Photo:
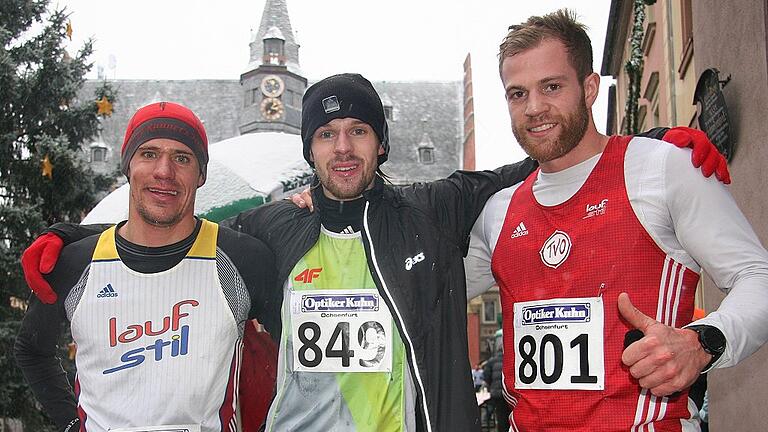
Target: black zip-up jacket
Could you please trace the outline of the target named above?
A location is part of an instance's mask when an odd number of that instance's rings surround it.
[[[537,166],[533,160],[527,160],[492,171],[468,172],[458,171],[447,179],[401,187],[386,186],[378,176],[373,188],[363,194],[367,202],[364,211],[362,237],[370,271],[377,288],[388,305],[406,348],[408,363],[417,392],[416,424],[419,431],[478,431],[480,426],[468,355],[466,311],[467,302],[463,258],[467,250],[470,230],[488,198],[499,190],[521,181]],[[223,224],[261,239],[275,252],[279,281],[285,281],[295,265],[317,241],[320,233],[320,206],[314,213],[298,208],[289,201],[279,201],[245,212]],[[323,193],[318,187],[314,193]]]

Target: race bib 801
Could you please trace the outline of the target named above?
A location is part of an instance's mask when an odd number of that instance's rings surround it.
[[[376,290],[309,290],[291,292],[291,335],[294,370],[306,372],[391,372],[392,362],[392,318],[386,306]]]
[[[604,316],[602,299],[598,297],[591,298],[575,298],[555,299],[514,303],[515,382],[515,388],[520,389],[569,390],[604,390],[604,349],[603,338]]]

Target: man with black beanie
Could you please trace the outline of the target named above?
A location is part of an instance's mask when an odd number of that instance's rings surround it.
[[[305,160],[316,169],[311,195],[315,212],[299,208],[286,199],[244,212],[224,224],[263,240],[276,254],[279,281],[283,281],[282,324],[276,394],[265,425],[267,431],[478,431],[480,426],[469,366],[466,311],[467,297],[462,259],[466,252],[469,233],[487,198],[500,189],[523,180],[537,165],[530,159],[492,171],[456,172],[447,179],[407,186],[389,186],[377,172],[387,159],[389,148],[388,128],[379,96],[369,81],[357,73],[327,77],[309,88],[303,98],[302,133]]]
[[[279,279],[286,281],[283,299],[283,319],[276,395],[267,420],[267,430],[293,430],[312,431],[341,430],[472,431],[480,427],[468,360],[466,329],[466,298],[462,261],[467,234],[485,199],[504,184],[523,177],[536,165],[530,160],[495,171],[457,173],[445,180],[404,187],[387,186],[377,173],[389,152],[388,128],[380,98],[369,81],[357,74],[340,74],[324,79],[310,87],[303,98],[302,133],[305,160],[317,170],[312,195],[316,210],[311,213],[285,201],[242,213],[233,226],[265,240],[277,252]]]

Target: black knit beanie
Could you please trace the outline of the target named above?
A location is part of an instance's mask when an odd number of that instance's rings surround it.
[[[313,169],[314,165],[310,158],[310,153],[312,137],[317,129],[335,119],[342,118],[355,118],[370,125],[376,134],[384,150],[383,154],[378,156],[379,166],[387,160],[389,150],[388,127],[381,100],[371,83],[360,74],[345,73],[331,76],[320,81],[309,87],[303,96],[301,132],[304,158]]]

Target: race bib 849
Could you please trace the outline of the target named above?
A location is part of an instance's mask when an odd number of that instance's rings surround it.
[[[292,292],[291,303],[291,338],[293,350],[294,370],[306,372],[391,372],[392,362],[392,322],[390,313],[376,290],[303,290]]]

